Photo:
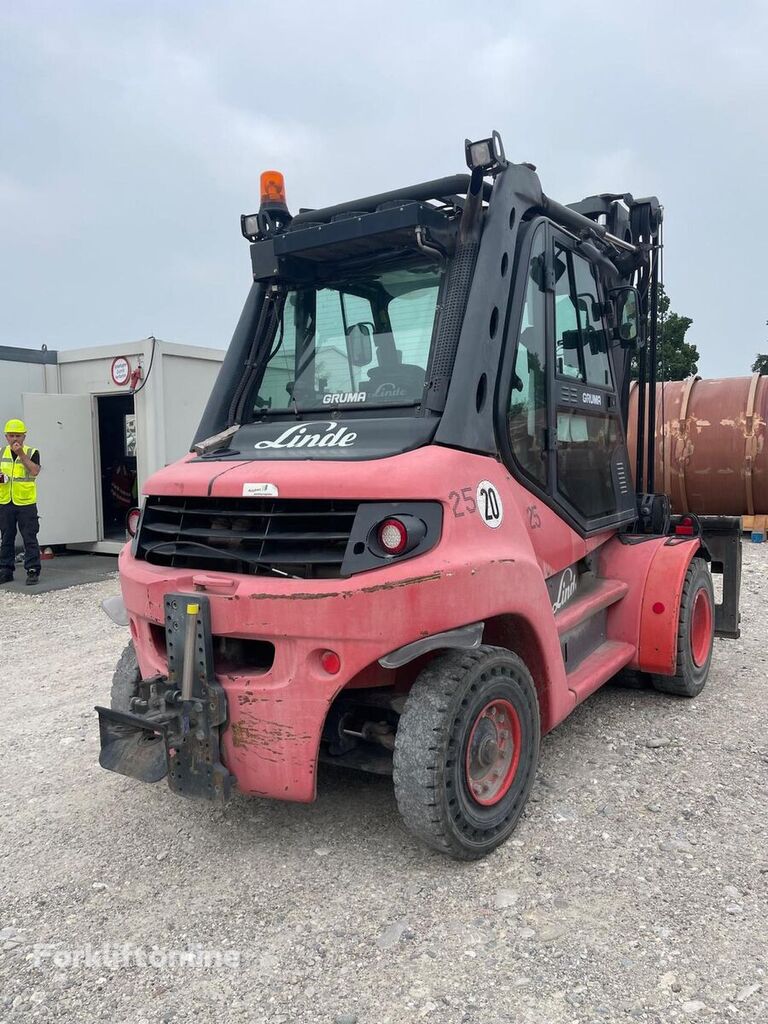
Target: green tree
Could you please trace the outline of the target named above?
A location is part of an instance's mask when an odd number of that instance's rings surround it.
[[[768,375],[768,354],[757,353],[751,368],[753,373],[758,373],[761,375]]]
[[[681,380],[698,372],[698,361],[700,356],[695,345],[685,341],[686,333],[693,323],[692,318],[669,312],[670,301],[661,285],[659,291],[659,326],[657,348],[657,380]],[[631,372],[633,380],[637,378],[637,357],[633,355]]]

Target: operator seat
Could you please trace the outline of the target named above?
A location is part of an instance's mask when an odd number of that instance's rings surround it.
[[[374,335],[378,365],[368,371],[372,398],[405,398],[419,401],[424,387],[425,369],[415,364],[405,364],[401,363],[402,355],[395,345],[392,333]]]

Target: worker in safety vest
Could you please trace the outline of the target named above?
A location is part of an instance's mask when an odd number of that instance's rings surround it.
[[[5,443],[0,458],[0,583],[7,583],[13,579],[15,563],[15,540],[17,528],[21,534],[24,545],[26,578],[27,585],[37,584],[41,566],[39,545],[37,539],[39,523],[36,501],[36,478],[40,471],[40,459],[38,450],[25,444],[26,426],[21,420],[11,419],[5,425]]]

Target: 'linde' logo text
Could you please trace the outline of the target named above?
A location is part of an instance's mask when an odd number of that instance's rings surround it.
[[[289,448],[340,447],[345,448],[353,445],[357,437],[357,433],[348,430],[334,421],[324,421],[292,425],[274,440],[263,440],[255,443],[254,448],[259,449]],[[324,433],[311,432],[319,429],[324,429]]]
[[[552,606],[553,613],[556,613],[569,601],[576,591],[578,583],[577,578],[572,568],[568,567],[563,573],[560,579],[557,597]]]

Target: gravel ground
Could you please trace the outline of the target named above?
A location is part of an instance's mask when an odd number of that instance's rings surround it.
[[[742,640],[718,641],[708,687],[697,701],[608,687],[594,696],[544,741],[534,797],[513,839],[480,864],[455,864],[417,846],[399,824],[389,780],[336,771],[323,774],[319,802],[303,806],[237,798],[222,811],[174,798],[165,785],[147,786],[100,770],[94,702],[107,702],[112,669],[128,636],[103,617],[97,602],[117,590],[116,580],[45,595],[0,594],[5,719],[0,800],[0,1016],[9,1021],[211,1021],[340,1024],[523,1022],[529,1024],[636,1021],[765,1021],[768,1017],[768,856],[766,820],[768,753],[765,616],[768,593],[768,546],[745,545]],[[193,964],[178,964],[182,950],[190,950]]]

